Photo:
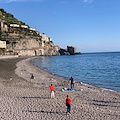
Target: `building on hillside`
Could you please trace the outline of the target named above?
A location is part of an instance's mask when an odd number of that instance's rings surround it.
[[[72,46],[67,46],[67,51],[72,55],[74,55],[76,52],[76,48]]]
[[[28,26],[26,25],[21,25],[21,28],[28,29]]]
[[[6,31],[7,33],[8,29],[8,27],[5,23],[4,25],[4,22],[0,20],[0,28],[2,32]]]
[[[6,41],[0,41],[0,48],[5,48],[6,50]]]
[[[48,37],[43,33],[41,34],[40,34],[42,42],[43,41],[48,42],[52,41],[53,40],[49,37]]]
[[[33,28],[29,28],[30,31],[35,31],[37,30]]]
[[[10,24],[10,27],[14,27],[19,28],[21,26],[17,24]]]
[[[36,31],[37,34],[40,35],[40,32]]]
[[[42,43],[42,46],[44,46],[44,44],[49,42],[53,40],[49,37],[48,37],[43,33],[41,34],[40,35]]]
[[[41,40],[46,42],[51,40],[49,39],[51,38],[47,37],[43,32],[41,35],[40,33],[41,39]]]

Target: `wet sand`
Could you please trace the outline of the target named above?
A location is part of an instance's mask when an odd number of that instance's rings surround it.
[[[58,78],[55,77],[42,70],[39,69],[29,63],[29,61],[34,58],[14,58],[12,59],[0,59],[0,120],[120,120],[120,94],[118,93],[103,90],[82,85],[77,83],[75,84],[75,88],[79,90],[80,91],[74,92],[64,92],[58,91],[61,89],[66,87],[70,87],[68,81]],[[69,95],[72,101],[71,106],[71,114],[66,114],[66,106],[65,104],[66,96]],[[54,85],[55,89],[55,98],[53,99],[50,98],[50,87],[51,83]],[[30,77],[32,73],[35,75],[36,79],[30,79]],[[50,80],[51,77],[54,80]]]

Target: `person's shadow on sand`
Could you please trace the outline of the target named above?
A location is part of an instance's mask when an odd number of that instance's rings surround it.
[[[55,111],[57,112],[51,111],[43,111],[45,110],[38,111],[34,110],[36,111],[32,110],[24,110],[21,112],[25,112],[38,113],[42,113],[53,114],[66,115],[66,112],[59,112]],[[18,97],[16,98],[27,99],[32,99],[30,98],[37,99],[52,99],[49,97]]]
[[[33,98],[34,99],[50,99],[50,97],[16,97],[18,98],[29,99]]]
[[[120,107],[120,106],[116,106],[116,104],[120,102],[116,101],[118,102],[114,101],[103,101],[95,100],[91,100],[95,103],[91,103],[91,105],[100,106],[104,106],[108,107],[106,106],[113,107]],[[109,105],[109,103],[112,103],[112,105]]]
[[[57,112],[56,110],[56,112],[52,111],[43,111],[45,110],[37,111],[27,110],[25,111],[21,111],[24,112],[37,113],[43,113],[52,114],[65,115],[66,115],[66,112],[62,112],[61,114],[61,112]]]

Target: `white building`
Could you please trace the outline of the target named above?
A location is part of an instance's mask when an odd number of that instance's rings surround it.
[[[33,28],[29,28],[29,30],[34,31],[35,31],[37,30]]]
[[[48,37],[43,33],[44,34],[40,34],[40,35],[42,39],[40,40],[47,42],[52,41],[52,39]]]
[[[6,41],[0,41],[0,48],[5,48],[6,50]]]
[[[10,24],[10,27],[15,27],[19,28],[20,26],[21,25],[14,24]]]
[[[26,25],[21,25],[21,29],[22,28],[28,29],[28,26]]]

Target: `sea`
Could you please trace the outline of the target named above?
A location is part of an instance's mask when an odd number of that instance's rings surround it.
[[[79,83],[81,82],[82,84],[94,87],[98,87],[98,88],[111,91],[120,93],[120,52],[102,52],[100,53],[84,53],[81,55],[74,55],[56,56],[46,57],[44,56],[31,60],[31,64],[57,77],[62,78],[66,80],[69,80],[71,76],[75,79],[75,81]]]

